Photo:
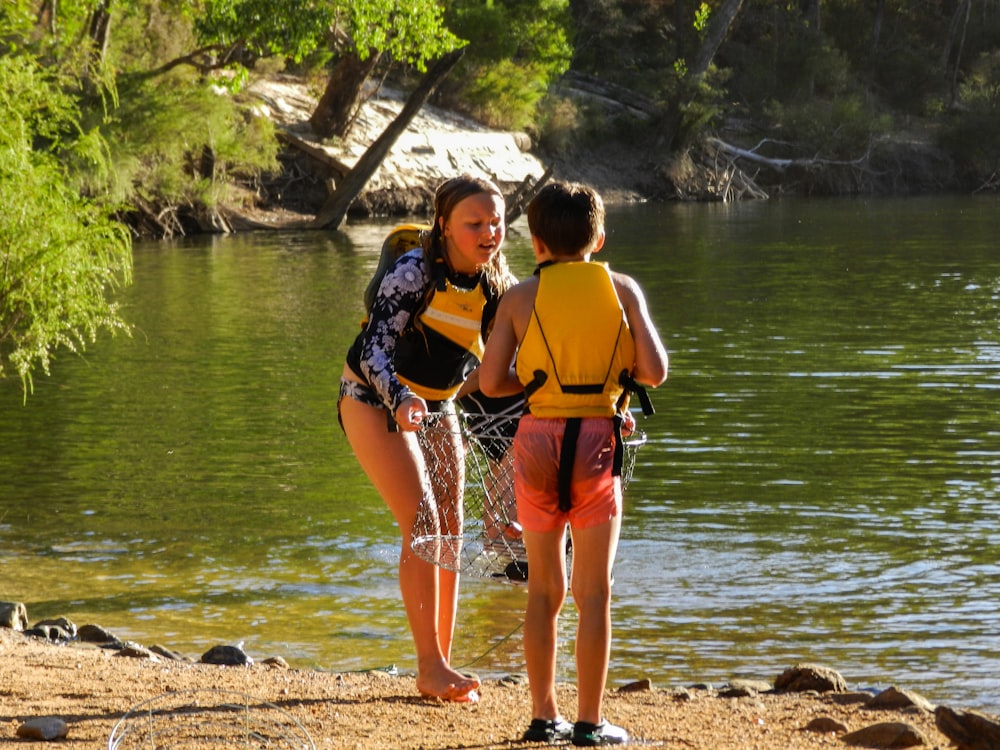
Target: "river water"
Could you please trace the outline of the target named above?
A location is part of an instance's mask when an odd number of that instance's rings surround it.
[[[659,687],[749,677],[768,679],[804,660],[832,666],[855,688],[908,687],[937,700],[1000,712],[1000,255],[1000,205],[995,198],[939,198],[777,201],[731,205],[641,205],[610,210],[604,259],[640,280],[671,356],[671,378],[652,394],[658,413],[641,423],[648,436],[627,494],[624,534],[615,571],[611,686],[648,675]],[[31,621],[62,615],[197,657],[215,643],[241,643],[254,658],[282,654],[293,666],[337,670],[415,666],[396,581],[397,534],[379,498],[361,474],[336,423],[335,404],[342,358],[361,318],[361,296],[388,224],[368,221],[334,233],[267,233],[140,243],[135,249],[135,284],[121,295],[134,335],[100,339],[81,357],[62,352],[24,405],[17,380],[0,380],[0,599],[25,601]],[[464,580],[454,662],[489,677],[523,670],[521,629],[525,589],[478,579]],[[530,248],[523,219],[513,226],[507,248],[516,273],[531,273]],[[572,606],[562,616],[561,678],[572,679]]]

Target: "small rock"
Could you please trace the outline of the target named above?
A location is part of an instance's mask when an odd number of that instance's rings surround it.
[[[289,665],[285,659],[280,656],[274,656],[263,660],[261,663],[269,667],[284,669],[288,669]]]
[[[624,685],[617,689],[619,693],[632,693],[650,691],[652,687],[651,679],[645,678]]]
[[[24,631],[26,635],[44,639],[56,643],[65,642],[72,639],[71,634],[58,626],[54,625],[46,625],[40,624]]]
[[[925,746],[929,744],[926,737],[916,728],[909,724],[900,722],[886,722],[872,725],[842,736],[840,740],[849,745],[886,750],[921,746]]]
[[[190,662],[193,660],[178,652],[158,644],[154,644],[148,648],[153,653],[162,656],[173,661],[186,662]]]
[[[872,692],[858,691],[850,691],[843,693],[833,693],[825,697],[827,701],[840,705],[867,704],[874,696]]]
[[[213,664],[227,666],[253,666],[253,659],[243,651],[243,649],[237,646],[227,646],[219,645],[211,648],[200,659],[201,663]]]
[[[22,602],[0,602],[0,627],[4,627],[12,629],[16,631],[22,631],[26,629],[28,625],[28,619],[26,607]]]
[[[848,731],[848,727],[843,723],[831,717],[818,717],[810,721],[802,730],[817,733],[843,733]]]
[[[772,691],[772,685],[766,681],[762,680],[746,679],[735,679],[730,681],[729,686],[730,689],[743,689],[752,691],[755,693],[766,693]]]
[[[63,720],[56,717],[39,717],[26,720],[16,731],[17,736],[22,738],[48,741],[65,738],[68,734],[68,724]]]
[[[35,624],[35,628],[45,627],[52,628],[57,628],[68,635],[68,638],[74,638],[77,634],[77,625],[65,617],[58,617],[60,618],[42,620]]]
[[[843,692],[847,690],[846,682],[842,676],[834,670],[826,667],[810,664],[801,664],[788,669],[776,678],[774,685],[775,690],[790,692],[801,692],[816,691],[821,693],[828,692]]]
[[[159,661],[158,657],[150,649],[135,642],[126,641],[118,651],[117,656],[134,658],[147,659],[154,661]]]
[[[958,710],[939,705],[934,711],[936,727],[962,750],[1000,750],[1000,717],[994,716],[971,710]]]
[[[915,707],[931,714],[934,710],[934,706],[924,697],[916,693],[891,686],[866,702],[864,708],[871,709],[900,710]]]
[[[77,635],[78,639],[83,642],[104,644],[111,643],[120,648],[121,640],[112,633],[97,625],[91,624],[85,624],[79,628]]]

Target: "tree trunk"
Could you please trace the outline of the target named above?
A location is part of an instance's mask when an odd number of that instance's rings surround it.
[[[952,73],[949,77],[949,106],[954,107],[958,100],[958,79],[967,31],[971,16],[971,0],[962,0],[956,8],[952,19],[942,55],[941,66],[944,71],[948,71],[950,64]],[[951,59],[953,49],[955,49],[953,66],[951,64]]]
[[[662,119],[661,134],[658,143],[669,151],[675,151],[685,139],[684,114],[687,107],[697,96],[701,82],[742,7],[743,0],[723,0],[722,5],[710,18],[703,41],[698,49],[685,77],[681,94],[676,101],[670,103]]]
[[[111,0],[101,0],[91,14],[88,23],[88,35],[94,54],[96,62],[99,66],[103,63],[109,41],[111,20]]]
[[[394,144],[446,76],[451,72],[464,54],[464,48],[460,48],[439,59],[428,71],[408,99],[400,113],[379,137],[372,143],[353,168],[337,186],[334,192],[325,202],[312,223],[313,228],[338,228],[346,216],[348,208],[380,165]]]
[[[42,0],[38,13],[36,17],[37,25],[51,35],[55,35],[57,28],[57,0]]]
[[[380,57],[372,51],[365,60],[361,60],[357,52],[349,52],[344,54],[333,69],[321,98],[309,121],[314,132],[322,139],[345,136],[357,111],[364,85],[373,71]]]
[[[720,8],[710,17],[705,36],[690,67],[688,76],[694,81],[698,80],[704,76],[716,54],[722,44],[742,6],[744,0],[724,0]]]
[[[872,26],[872,34],[870,48],[870,57],[873,65],[874,64],[880,43],[880,39],[885,7],[884,0],[877,0],[875,13]]]

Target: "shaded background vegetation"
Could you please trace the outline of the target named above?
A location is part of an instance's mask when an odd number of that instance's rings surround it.
[[[123,327],[106,295],[129,274],[129,233],[159,235],[221,230],[217,207],[254,195],[268,202],[268,181],[283,168],[273,128],[243,93],[250,77],[284,72],[310,82],[319,102],[310,122],[319,140],[346,138],[361,101],[387,82],[405,91],[413,88],[434,61],[463,48],[462,60],[436,90],[434,102],[498,128],[526,131],[545,162],[576,166],[571,175],[603,163],[615,178],[650,197],[727,200],[792,192],[818,194],[997,190],[1000,180],[1000,0],[440,0],[11,0],[0,5],[0,134],[0,194],[6,203],[0,226],[0,376],[13,368],[29,387],[32,367],[46,367],[53,346],[85,344],[101,327]],[[64,260],[71,283],[43,276],[53,270],[52,256]]]

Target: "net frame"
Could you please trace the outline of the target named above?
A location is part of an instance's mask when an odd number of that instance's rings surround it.
[[[520,415],[499,414],[485,417],[481,414],[460,412],[450,421],[442,414],[431,414],[416,436],[428,464],[431,487],[426,488],[416,518],[411,538],[411,548],[422,559],[463,575],[522,584],[527,578],[527,557],[516,520],[513,484],[513,437]],[[647,442],[647,435],[637,429],[623,439],[622,490],[624,494],[634,472],[638,450]],[[465,460],[448,462],[440,446],[461,444]],[[463,488],[460,498],[456,487]]]

